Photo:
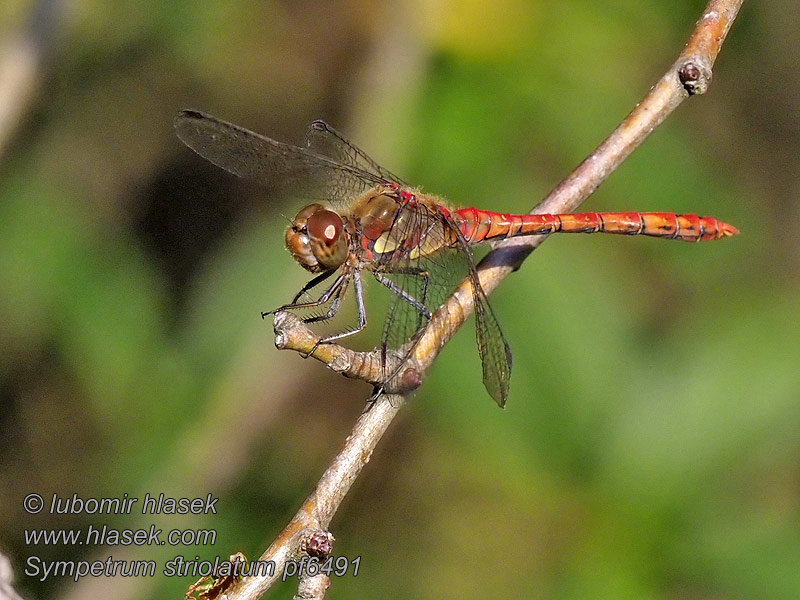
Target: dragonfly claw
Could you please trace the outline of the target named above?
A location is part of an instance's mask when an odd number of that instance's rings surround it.
[[[290,305],[284,305],[274,309],[266,311],[262,311],[261,314],[262,319],[265,319],[268,315],[273,315],[279,312],[286,311],[293,307]]]
[[[313,356],[317,349],[324,341],[321,339],[315,343],[313,347],[309,352],[304,354],[301,352],[301,356],[305,359],[309,358]]]
[[[373,392],[367,400],[367,407],[365,410],[365,412],[370,409],[371,409],[374,404],[378,399],[380,395],[384,393],[384,387],[381,385],[373,387]]]

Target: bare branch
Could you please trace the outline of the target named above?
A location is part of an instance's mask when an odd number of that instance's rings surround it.
[[[405,347],[387,352],[386,357],[376,350],[368,352],[355,351],[334,343],[319,344],[320,337],[308,328],[302,320],[292,313],[280,311],[274,315],[275,346],[279,349],[291,349],[307,357],[311,356],[327,365],[330,369],[349,378],[359,379],[376,386],[380,385],[382,391],[389,393],[405,393],[416,389],[421,382],[421,377],[412,365],[404,364],[403,358],[408,355]],[[385,373],[396,373],[389,381],[385,381]],[[413,341],[406,345],[411,346]]]
[[[274,575],[253,576],[243,579],[228,595],[229,600],[256,599],[281,577],[287,561],[300,557],[310,536],[318,530],[327,530],[329,524],[355,479],[369,460],[373,450],[395,416],[405,403],[405,397],[394,395],[382,395],[363,412],[340,452],[320,480],[316,488],[301,507],[295,516],[272,544],[260,557],[260,561],[275,561]]]
[[[743,0],[711,0],[684,49],[676,61],[645,97],[602,144],[598,147],[531,212],[536,213],[573,212],[687,96],[705,92],[711,79],[713,64]],[[341,502],[391,421],[405,402],[404,395],[383,395],[362,414],[343,448],[312,493],[289,524],[260,558],[277,562],[274,577],[250,577],[243,579],[229,595],[230,600],[254,600],[264,593],[280,575],[286,562],[303,551],[303,542],[312,530],[326,530]],[[294,316],[279,312],[275,317],[276,345],[312,356],[340,373],[376,384],[380,382],[383,371],[379,352],[356,352],[334,344],[316,345],[320,339]],[[417,386],[443,347],[474,309],[469,281],[465,281],[433,316],[406,366],[390,387],[390,391],[404,392]],[[531,236],[512,239],[501,243],[480,262],[479,269],[481,285],[488,294],[537,247],[545,240],[547,236]]]
[[[612,133],[567,177],[532,210],[532,214],[573,212],[689,95],[705,93],[711,79],[713,66],[722,44],[744,0],[711,0],[679,57],[644,98]],[[414,364],[418,372],[424,375],[442,348],[473,311],[473,296],[466,280],[437,312],[414,352]],[[478,265],[481,286],[487,294],[491,293],[507,275],[520,267],[525,258],[549,236],[529,236],[515,238],[499,243]]]
[[[293,598],[293,600],[322,600],[330,584],[330,578],[324,574],[319,574],[312,577],[302,577],[298,587],[298,591]]]
[[[679,57],[644,98],[613,132],[566,178],[530,212],[534,214],[572,212],[690,95],[705,93],[712,76],[712,67],[743,0],[711,0]],[[435,314],[401,372],[387,387],[388,391],[404,393],[418,386],[440,351],[473,311],[473,297],[469,283],[465,280]],[[487,294],[494,290],[507,275],[519,268],[526,257],[549,236],[540,235],[514,238],[499,243],[478,265],[481,285]],[[380,383],[382,372],[394,372],[395,368],[382,370],[380,351],[356,352],[335,344],[321,344],[311,355],[337,372],[375,384]],[[292,349],[308,355],[320,339],[300,321],[279,312],[275,317],[276,344],[279,348]]]

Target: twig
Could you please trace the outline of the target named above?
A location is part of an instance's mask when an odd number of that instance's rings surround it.
[[[535,214],[573,212],[681,103],[691,95],[705,93],[712,76],[712,68],[724,40],[744,0],[711,0],[679,57],[644,98],[613,132],[565,179],[544,198],[531,212]],[[418,372],[425,373],[443,347],[473,311],[473,297],[465,283],[445,303],[436,315],[414,352],[415,366]],[[520,267],[525,258],[543,242],[547,236],[518,237],[501,243],[478,264],[481,285],[487,294],[491,293],[507,275]]]
[[[404,392],[418,385],[441,350],[474,309],[469,281],[465,281],[433,316],[403,371],[389,390],[401,395],[383,395],[360,417],[344,447],[294,518],[262,556],[261,560],[276,560],[276,576],[244,578],[227,596],[232,600],[254,600],[264,593],[279,576],[286,561],[302,552],[302,536],[313,529],[326,529],[339,505],[393,418],[405,402]],[[723,42],[744,0],[711,0],[682,52],[674,64],[608,138],[534,208],[532,213],[573,212],[646,138],[660,124],[689,96],[705,92],[711,79],[713,65]],[[478,265],[481,285],[488,294],[509,274],[518,268],[526,257],[543,242],[546,236],[519,237],[499,244]],[[374,383],[380,381],[380,352],[356,352],[334,344],[323,344],[312,355],[338,372]],[[279,312],[275,318],[276,342],[282,348],[293,349],[308,355],[319,338],[298,319]]]
[[[318,530],[326,530],[344,497],[362,469],[369,460],[373,450],[395,416],[405,403],[405,397],[394,395],[382,395],[361,415],[342,449],[320,480],[316,488],[303,504],[295,516],[272,544],[258,560],[274,562],[274,574],[248,577],[239,582],[228,594],[229,600],[256,599],[268,589],[274,582],[282,577],[287,561],[300,558],[309,537]]]
[[[421,382],[421,377],[415,367],[402,359],[409,354],[404,348],[388,350],[385,356],[377,351],[364,352],[352,350],[334,343],[319,344],[320,337],[308,328],[304,322],[293,313],[278,311],[274,318],[275,344],[278,349],[293,350],[305,356],[311,356],[324,363],[332,370],[350,378],[360,379],[375,386],[380,385],[382,391],[389,393],[405,393],[417,388]],[[397,373],[389,381],[385,380],[385,373]]]
[[[314,576],[302,577],[299,585],[297,594],[293,598],[293,600],[321,600],[324,596],[330,584],[330,578],[324,574],[319,574]]]

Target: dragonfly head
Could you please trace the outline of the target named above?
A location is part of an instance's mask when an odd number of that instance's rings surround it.
[[[319,204],[311,204],[300,211],[292,222],[285,236],[287,248],[298,263],[310,272],[316,273],[335,270],[344,263],[348,255],[348,241],[343,222],[339,215]]]

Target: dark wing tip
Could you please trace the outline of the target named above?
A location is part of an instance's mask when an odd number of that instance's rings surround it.
[[[326,122],[322,120],[315,120],[310,124],[309,128],[314,130],[323,131],[328,131],[331,129]]]
[[[215,138],[215,133],[220,126],[229,125],[206,113],[191,109],[186,109],[178,112],[173,121],[174,128],[177,136],[183,143],[193,150],[216,164],[219,164],[202,152],[201,149],[205,145],[209,138]]]
[[[193,109],[186,109],[178,112],[173,121],[173,124],[176,130],[180,131],[184,127],[194,122],[206,120],[210,118],[210,115]]]
[[[203,119],[209,116],[205,113],[192,109],[186,109],[178,112],[176,119],[177,120],[182,118],[187,119]]]

